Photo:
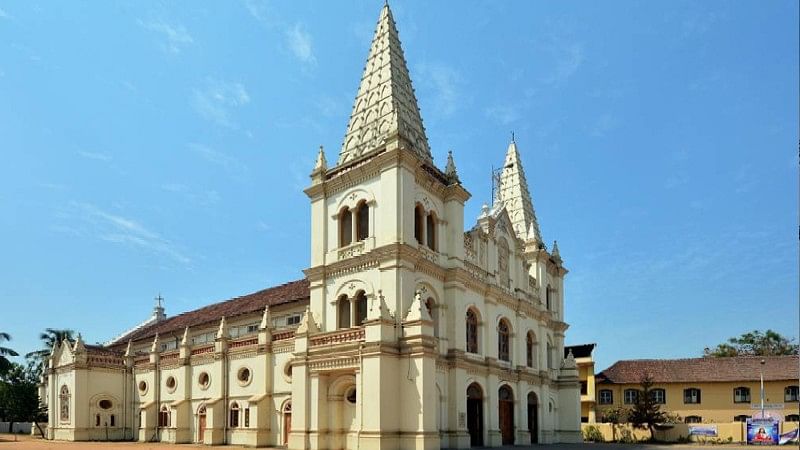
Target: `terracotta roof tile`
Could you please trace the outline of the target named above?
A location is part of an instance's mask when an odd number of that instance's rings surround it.
[[[660,383],[679,382],[721,382],[744,381],[758,381],[760,374],[760,362],[762,357],[754,356],[734,357],[650,360],[627,360],[619,361],[601,372],[596,377],[599,383],[639,383],[646,374],[652,375],[654,382]],[[764,380],[797,380],[800,371],[798,367],[800,360],[797,355],[763,357],[765,363],[764,368]]]
[[[111,348],[124,347],[129,340],[137,341],[154,337],[155,333],[165,334],[183,329],[188,326],[194,327],[219,321],[223,315],[230,318],[263,310],[266,305],[272,306],[307,300],[310,296],[308,279],[301,279],[239,297],[206,306],[193,311],[186,312],[133,332],[127,336],[120,338]]]

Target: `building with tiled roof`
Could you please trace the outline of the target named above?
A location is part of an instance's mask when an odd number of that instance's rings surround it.
[[[621,406],[630,406],[634,403],[641,382],[646,376],[653,380],[654,395],[662,405],[663,409],[679,415],[688,423],[700,422],[704,423],[742,421],[759,413],[761,404],[760,387],[762,375],[764,382],[764,399],[766,414],[778,417],[787,421],[798,421],[798,394],[800,358],[796,355],[788,356],[767,356],[711,357],[680,359],[651,359],[619,361],[596,375],[597,416],[601,418],[604,409]]]
[[[565,335],[563,282],[567,272],[555,241],[549,251],[542,239],[518,145],[512,138],[503,157],[492,206],[485,205],[475,223],[465,232],[464,207],[471,195],[460,182],[452,152],[441,170],[434,162],[389,4],[383,5],[336,164],[330,167],[321,146],[305,193],[310,200],[311,252],[306,278],[169,317],[158,303],[150,319],[124,331],[104,347],[87,346],[80,340],[55,345],[40,395],[50,410],[47,438],[67,440],[127,440],[285,447],[291,450],[342,449],[436,449],[581,441],[578,369],[573,354],[563,352]]]

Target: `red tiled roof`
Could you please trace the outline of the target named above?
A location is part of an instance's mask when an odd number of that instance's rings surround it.
[[[712,357],[685,359],[643,360],[627,360],[619,361],[595,376],[598,383],[639,383],[648,373],[656,383],[682,382],[713,382],[758,381],[760,376],[760,362],[763,358],[765,362],[763,369],[765,380],[797,380],[800,371],[798,367],[800,360],[797,355],[760,357],[756,356],[724,357]]]
[[[186,312],[133,332],[127,336],[121,338],[111,347],[118,347],[125,346],[129,340],[136,341],[153,337],[156,333],[163,334],[180,330],[181,332],[186,326],[193,327],[219,321],[223,315],[229,318],[262,310],[268,305],[273,306],[306,300],[310,298],[308,279],[301,279],[221,302],[209,305],[193,311]]]

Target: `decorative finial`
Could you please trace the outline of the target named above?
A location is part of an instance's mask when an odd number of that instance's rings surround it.
[[[73,352],[77,352],[85,350],[84,342],[83,342],[81,333],[78,333],[77,338],[74,345]]]
[[[515,134],[513,130],[511,132],[511,142],[514,143],[515,143]]]
[[[554,242],[552,250],[552,255],[555,257],[560,257],[560,255],[558,245],[556,240],[554,240]]]
[[[410,306],[405,318],[405,321],[413,321],[418,320],[431,321],[431,317],[428,313],[427,309],[422,300],[422,291],[419,289],[415,291],[415,296],[413,301]]]
[[[133,356],[132,342],[133,341],[129,339],[127,345],[126,350],[124,354],[125,357],[129,357]]]
[[[224,314],[221,318],[218,330],[216,337],[218,339],[222,339],[226,337],[227,326],[226,323]]]
[[[324,146],[320,145],[317,157],[314,168],[312,173],[325,172],[327,169],[327,163],[324,151]]]
[[[154,337],[154,339],[151,346],[151,353],[157,353],[158,351],[159,336],[157,332]]]
[[[266,305],[263,313],[259,328],[261,330],[266,330],[269,326],[270,318],[270,314],[269,305]]]
[[[479,218],[486,217],[489,215],[490,211],[488,204],[484,203],[481,208],[481,212]]]
[[[295,331],[296,335],[303,334],[311,334],[319,332],[320,330],[313,317],[313,314],[310,309],[310,306],[306,306],[306,309],[301,319],[300,323]]]
[[[186,326],[184,332],[181,343],[181,346],[189,346],[189,326]]]
[[[446,165],[445,171],[445,175],[451,183],[458,183],[459,181],[457,171],[452,154],[452,150],[449,150]]]
[[[160,292],[155,298],[157,308],[162,308],[162,303],[164,299],[161,295]]]

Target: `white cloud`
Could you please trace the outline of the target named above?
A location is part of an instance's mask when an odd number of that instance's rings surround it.
[[[216,80],[207,80],[205,88],[199,89],[194,89],[192,96],[192,104],[196,112],[204,118],[219,125],[231,128],[239,128],[231,119],[231,110],[250,103],[250,98],[245,87],[240,83],[234,83]]]
[[[145,22],[139,19],[138,24],[144,28],[162,35],[165,40],[162,44],[162,48],[169,53],[177,54],[181,52],[182,48],[188,46],[194,42],[193,38],[182,24],[170,24],[160,19],[155,21]]]
[[[221,166],[227,170],[232,171],[237,171],[241,172],[246,170],[246,167],[237,159],[224,153],[199,143],[191,143],[187,145],[192,151],[196,153],[208,162]]]
[[[296,23],[294,26],[286,30],[287,45],[297,59],[298,58],[303,63],[312,65],[316,64],[316,58],[313,51],[313,47],[311,35],[305,31],[304,26],[300,23]]]
[[[268,6],[266,1],[260,0],[245,0],[244,5],[250,15],[260,22],[268,25],[272,25],[272,18],[268,10]]]
[[[458,108],[461,99],[458,90],[461,78],[458,72],[450,66],[440,63],[424,63],[418,66],[418,71],[421,82],[427,84],[433,91],[433,106],[434,112],[438,115],[446,117],[452,115]]]
[[[54,225],[52,229],[74,235],[95,237],[104,241],[121,244],[158,255],[166,256],[179,263],[186,265],[191,263],[191,258],[178,250],[174,244],[162,237],[157,233],[147,228],[136,220],[105,211],[91,204],[72,202],[70,206],[71,211],[63,217],[67,218],[74,217],[80,221],[81,226],[59,225]]]
[[[1,8],[0,9],[0,18],[7,19],[11,18],[10,17],[10,16],[6,11]]]
[[[78,151],[78,155],[84,158],[89,159],[106,162],[112,161],[112,156],[102,153],[82,151]]]

